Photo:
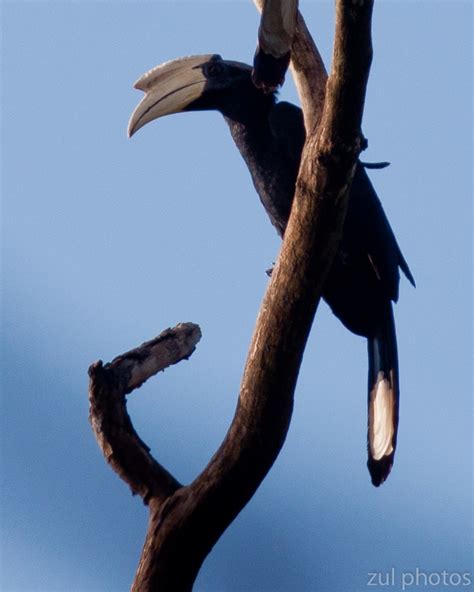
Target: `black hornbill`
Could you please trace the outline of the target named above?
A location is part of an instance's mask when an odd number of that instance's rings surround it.
[[[397,438],[399,395],[399,383],[396,336],[391,302],[398,299],[399,267],[414,286],[414,281],[377,196],[362,164],[358,163],[352,183],[342,240],[325,284],[323,296],[333,312],[349,330],[367,338],[369,359],[368,432],[368,466],[373,484],[377,486],[384,482],[392,467]],[[302,113],[299,108],[286,102],[277,103],[275,93],[265,94],[252,83],[250,66],[239,62],[223,60],[218,54],[181,58],[161,65],[148,72],[136,82],[135,87],[147,93],[131,116],[128,129],[129,137],[147,123],[162,116],[183,111],[217,110],[224,116],[233,138],[249,169],[253,182],[265,209],[279,234],[283,235],[289,217],[305,135]]]

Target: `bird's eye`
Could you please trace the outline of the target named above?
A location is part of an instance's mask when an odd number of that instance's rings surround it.
[[[211,77],[216,77],[220,75],[223,71],[223,65],[217,62],[211,62],[207,65],[206,70],[206,74]]]

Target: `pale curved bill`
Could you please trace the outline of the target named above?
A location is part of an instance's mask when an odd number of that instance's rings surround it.
[[[205,77],[200,66],[206,63],[213,58],[213,53],[199,56],[191,56],[166,62],[148,71],[135,83],[134,87],[145,92],[145,96],[133,112],[128,125],[128,133],[130,137],[139,129],[149,122],[160,117],[182,111],[188,105],[202,94],[206,81]]]

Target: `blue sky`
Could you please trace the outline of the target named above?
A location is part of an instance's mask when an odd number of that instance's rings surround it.
[[[268,221],[222,118],[217,113],[179,114],[151,124],[129,141],[126,136],[127,119],[141,96],[131,85],[149,67],[182,55],[218,52],[225,58],[252,61],[259,17],[251,2],[2,2],[2,432],[1,587],[7,592],[117,592],[129,589],[145,534],[147,511],[105,464],[88,426],[87,367],[96,359],[108,360],[182,320],[200,323],[204,336],[192,358],[156,377],[130,397],[129,409],[137,429],[159,460],[184,483],[196,477],[222,440],[234,412],[243,363],[267,277],[265,272],[277,255],[280,241]],[[364,160],[390,160],[391,168],[370,174],[418,284],[415,291],[403,278],[396,313],[401,369],[401,420],[396,465],[386,485],[373,489],[365,465],[366,353],[364,340],[348,333],[323,303],[317,313],[297,387],[294,416],[285,447],[257,494],[226,532],[205,563],[195,586],[199,592],[344,592],[369,590],[367,573],[395,571],[394,590],[402,590],[402,576],[418,569],[425,574],[464,573],[471,569],[472,473],[471,354],[471,5],[454,1],[444,2],[377,1],[374,16],[374,57],[364,116],[364,132],[370,142]],[[332,2],[301,2],[301,7],[328,65],[334,28]],[[290,77],[281,98],[298,102]]]

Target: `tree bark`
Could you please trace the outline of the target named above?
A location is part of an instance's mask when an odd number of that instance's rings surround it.
[[[301,14],[297,9],[297,5],[294,0],[290,0],[297,12],[296,21],[296,27],[291,47],[291,62],[290,66],[300,99],[304,117],[307,134],[313,133],[320,120],[323,108],[327,78],[327,72],[322,58]],[[258,10],[262,11],[266,0],[253,0]],[[281,6],[287,0],[274,0],[273,4],[279,2]],[[283,14],[284,10],[279,11]]]
[[[91,420],[104,454],[117,472],[149,506],[150,515],[147,535],[132,590],[136,592],[190,592],[203,561],[223,532],[253,495],[275,460],[285,439],[291,417],[294,391],[304,349],[325,280],[340,241],[347,204],[347,197],[357,158],[365,143],[360,130],[366,86],[372,55],[370,29],[373,0],[337,0],[336,28],[332,68],[325,95],[322,89],[322,62],[300,15],[292,51],[292,62],[299,84],[308,134],[302,157],[293,206],[281,250],[259,313],[244,372],[236,412],[226,437],[206,468],[190,485],[182,486],[151,457],[148,450],[135,433],[125,410],[125,394],[160,368],[154,353],[143,358],[141,347],[105,366],[100,363],[91,367]],[[189,329],[193,336],[189,341],[190,350],[179,350],[171,363],[189,355],[195,346],[198,329]]]
[[[90,404],[89,419],[96,438],[104,456],[113,469],[130,487],[133,494],[139,494],[147,504],[151,497],[163,502],[182,485],[153,458],[149,449],[136,433],[126,409],[126,401],[125,396],[141,386],[148,378],[170,366],[188,358],[193,352],[201,336],[199,327],[191,323],[183,323],[172,329],[168,329],[152,340],[118,357],[104,366],[100,360],[89,367],[89,400]]]

